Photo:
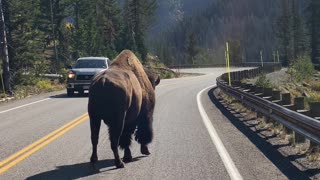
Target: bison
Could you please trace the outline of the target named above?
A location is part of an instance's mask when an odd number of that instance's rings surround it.
[[[102,119],[109,128],[109,136],[111,144],[111,148],[114,154],[116,168],[124,168],[124,162],[128,162],[132,161],[132,157],[130,149],[132,134],[135,134],[135,138],[138,143],[141,144],[141,153],[148,156],[150,153],[147,146],[152,140],[153,136],[153,130],[152,126],[153,120],[153,115],[155,104],[155,86],[160,83],[160,78],[149,73],[147,74],[139,60],[131,50],[124,50],[115,58],[109,68],[97,74],[92,80],[89,91],[88,112],[90,119],[92,150],[92,154],[90,161],[93,165],[98,161],[97,152],[97,147],[101,122]],[[119,158],[118,145],[124,150],[124,154],[123,161]]]

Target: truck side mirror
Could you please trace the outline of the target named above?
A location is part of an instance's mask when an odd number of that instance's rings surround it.
[[[67,65],[66,69],[67,68],[68,69],[72,69],[72,66],[71,65]]]

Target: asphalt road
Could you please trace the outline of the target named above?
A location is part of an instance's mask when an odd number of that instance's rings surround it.
[[[147,157],[140,154],[138,145],[135,141],[131,147],[134,161],[125,165],[125,169],[114,169],[113,156],[108,138],[107,127],[103,124],[101,128],[98,149],[99,161],[97,167],[99,171],[93,170],[88,163],[91,153],[89,121],[82,118],[81,122],[67,129],[54,140],[44,139],[45,144],[39,148],[35,142],[82,115],[86,113],[88,97],[78,97],[68,98],[64,91],[41,95],[0,105],[0,162],[31,144],[36,145],[29,150],[24,151],[25,156],[19,155],[13,162],[11,167],[0,175],[0,180],[24,179],[112,179],[161,180],[165,179],[174,180],[179,179],[183,180],[206,179],[230,179],[231,176],[226,164],[232,163],[242,179],[286,179],[290,176],[289,171],[284,170],[260,149],[248,135],[235,126],[213,103],[208,94],[210,88],[199,94],[200,91],[215,84],[215,79],[224,72],[224,68],[207,68],[209,69],[186,70],[184,71],[203,73],[207,75],[165,80],[162,80],[156,91],[156,107],[154,117],[154,125],[155,137],[153,142],[150,146],[151,155]],[[200,114],[198,103],[204,107],[204,111],[224,145],[226,152],[231,158],[227,162],[223,161],[203,120],[203,114]],[[10,162],[0,167],[0,171],[9,164]]]

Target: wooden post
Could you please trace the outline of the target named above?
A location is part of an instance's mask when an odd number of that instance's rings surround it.
[[[231,86],[231,83],[230,70],[231,72],[230,67],[230,61],[229,48],[229,44],[230,43],[226,42],[226,50],[227,64],[227,69],[229,82],[229,86]]]

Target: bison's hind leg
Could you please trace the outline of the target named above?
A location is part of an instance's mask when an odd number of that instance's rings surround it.
[[[136,127],[135,124],[131,124],[133,125],[127,125],[125,126],[122,134],[120,138],[120,142],[119,144],[122,149],[124,149],[124,154],[123,161],[126,162],[130,162],[132,161],[132,157],[130,149],[132,134],[133,134]]]
[[[99,138],[99,134],[101,123],[101,119],[96,116],[88,114],[90,115],[90,122],[91,134],[92,150],[92,154],[90,160],[90,162],[94,165],[98,160],[97,151],[97,147]]]
[[[111,148],[114,154],[115,160],[115,164],[117,168],[124,168],[124,164],[120,158],[118,149],[120,138],[121,135],[123,131],[125,118],[126,112],[120,112],[115,114],[115,115],[111,122],[110,120],[109,127],[109,135],[111,144]]]

